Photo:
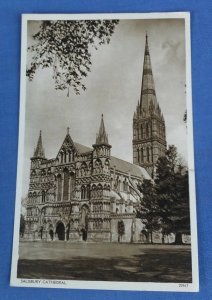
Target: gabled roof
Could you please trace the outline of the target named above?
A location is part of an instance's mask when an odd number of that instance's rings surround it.
[[[69,131],[67,131],[67,133],[63,142],[58,152],[57,157],[60,152],[62,148],[72,147],[76,149],[77,152],[77,150],[76,146],[71,137],[69,133]]]
[[[126,161],[113,156],[111,156],[111,167],[114,167],[115,165],[115,169],[121,172],[128,173],[132,175],[137,177],[141,177],[141,176],[145,178],[146,179],[150,179],[150,177],[146,170],[144,168]]]
[[[76,142],[74,142],[74,144],[79,153],[83,154],[82,153],[93,151],[91,150],[94,150],[90,147],[85,146]]]

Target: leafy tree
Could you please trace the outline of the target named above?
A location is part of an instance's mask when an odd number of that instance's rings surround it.
[[[179,168],[179,169],[176,173],[176,191],[177,193],[174,205],[173,214],[173,220],[174,218],[173,227],[173,231],[175,232],[176,236],[175,243],[177,244],[181,244],[182,242],[182,235],[183,233],[187,234],[189,233],[190,235],[190,219],[189,198],[189,190],[188,175],[188,171],[183,168]]]
[[[159,158],[156,166],[155,191],[157,199],[158,211],[158,215],[160,220],[162,233],[163,237],[171,232],[172,232],[172,226],[173,228],[172,219],[173,207],[174,203],[175,191],[175,179],[174,172],[176,157],[176,153],[174,148],[169,148],[166,152],[166,156],[161,157]]]
[[[150,243],[153,243],[153,239],[152,234],[153,236],[153,231],[158,230],[160,226],[159,223],[158,211],[158,207],[157,205],[153,182],[150,180],[144,179],[144,180],[140,188],[138,189],[142,192],[143,196],[140,202],[140,206],[137,212],[137,216],[142,219],[142,221],[150,237]]]
[[[69,95],[69,87],[72,87],[74,91],[77,95],[80,94],[80,89],[85,90],[86,88],[82,82],[84,78],[88,76],[88,72],[90,72],[91,60],[91,47],[97,49],[99,45],[108,44],[113,33],[118,20],[96,20],[62,21],[44,21],[41,23],[39,31],[33,36],[35,43],[27,49],[33,53],[31,64],[27,69],[26,74],[30,80],[32,80],[38,68],[53,68],[53,77],[55,84],[55,89],[63,90],[67,89]]]
[[[25,220],[23,215],[21,213],[20,220],[20,228],[19,232],[21,237],[25,236],[24,235],[25,229]]]
[[[125,226],[123,221],[121,220],[119,221],[118,222],[118,241],[119,243],[122,239],[122,237],[125,233]]]
[[[176,147],[172,145],[168,149],[165,156],[159,158],[157,163],[156,170],[155,187],[156,198],[157,196],[158,212],[163,236],[172,232],[176,234],[175,243],[182,243],[182,233],[188,233],[190,230],[189,201],[188,182],[188,173],[185,168],[179,162],[177,151]]]
[[[171,232],[175,233],[175,244],[182,244],[182,233],[190,233],[189,197],[188,172],[182,164],[182,161],[178,154],[175,146],[171,145],[167,150],[164,156],[159,158],[156,167],[156,177],[154,183],[149,180],[144,180],[141,187],[139,188],[143,195],[140,202],[140,206],[137,214],[145,225],[146,229],[150,235],[150,242],[153,243],[152,234],[155,231],[160,230],[162,234],[162,241],[164,241],[164,236],[170,234]]]

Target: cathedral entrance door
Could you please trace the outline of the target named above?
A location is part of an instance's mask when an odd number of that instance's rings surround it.
[[[63,223],[61,222],[59,222],[56,228],[56,232],[58,237],[58,240],[65,240],[65,227]]]
[[[84,227],[81,231],[82,233],[82,237],[83,241],[86,241],[87,239],[87,230],[85,230]]]
[[[49,233],[51,240],[53,240],[54,233],[52,229],[51,230],[50,228]]]

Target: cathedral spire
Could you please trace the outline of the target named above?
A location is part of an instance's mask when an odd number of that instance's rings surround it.
[[[154,178],[156,166],[158,158],[164,155],[166,150],[166,135],[165,122],[158,102],[156,96],[154,82],[149,49],[148,40],[148,36],[146,32],[145,42],[145,46],[143,66],[143,70],[141,90],[140,100],[136,108],[135,112],[133,116],[133,138],[132,142],[133,146],[133,163],[145,168],[152,178]]]
[[[42,133],[40,130],[40,132],[36,148],[34,152],[34,157],[39,158],[45,158],[44,149],[42,143]]]
[[[103,114],[102,113],[100,126],[99,130],[99,134],[98,132],[96,139],[96,144],[99,145],[104,144],[109,145],[108,142],[108,136],[107,136],[104,124]]]
[[[143,110],[147,112],[152,105],[156,107],[157,102],[156,97],[154,82],[152,70],[151,63],[149,48],[148,41],[148,36],[146,32],[146,39],[144,56],[143,69],[143,73],[141,90],[140,101],[140,108],[141,112]]]

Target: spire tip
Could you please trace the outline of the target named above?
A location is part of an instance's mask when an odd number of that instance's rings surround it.
[[[44,149],[42,143],[42,131],[40,130],[39,136],[38,140],[37,145],[34,152],[34,157],[40,157],[45,158]]]
[[[97,135],[96,140],[96,144],[108,144],[108,137],[106,132],[105,129],[103,117],[103,112],[101,115],[101,121],[100,125],[99,132]]]

